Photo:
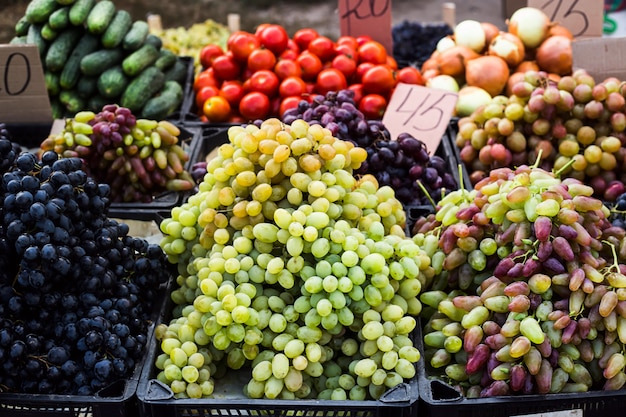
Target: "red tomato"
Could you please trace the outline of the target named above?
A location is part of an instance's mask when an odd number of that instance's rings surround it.
[[[337,39],[336,44],[339,45],[346,45],[350,47],[354,50],[358,50],[358,45],[357,40],[354,36],[341,36]]]
[[[363,96],[359,103],[358,108],[363,114],[367,119],[382,119],[387,105],[387,100],[382,96],[378,94],[368,94]]]
[[[283,59],[290,60],[295,60],[299,54],[300,53],[288,48],[283,51],[278,57],[279,60]]]
[[[281,117],[284,115],[285,111],[292,108],[296,108],[301,100],[302,100],[302,97],[298,96],[290,96],[282,99],[280,104],[279,111],[279,116]]]
[[[270,23],[262,23],[257,26],[255,30],[255,36],[257,36],[258,37],[261,31],[267,27],[270,26]]]
[[[300,96],[306,93],[306,84],[300,77],[293,76],[285,78],[280,84],[279,87],[279,95],[284,98],[290,96]]]
[[[229,117],[231,109],[230,105],[224,97],[218,95],[208,98],[210,99],[206,100],[202,108],[204,114],[210,122],[221,122],[225,121]]]
[[[301,50],[300,49],[296,42],[292,39],[290,39],[292,38],[288,39],[287,47],[283,53],[287,51],[292,51],[296,53],[296,54],[300,53]]]
[[[355,78],[360,82],[367,71],[375,65],[376,64],[374,64],[370,62],[365,62],[357,65],[356,73]]]
[[[310,42],[314,39],[321,35],[314,29],[310,28],[303,28],[296,31],[293,36],[293,40],[298,46],[301,52],[307,49]]]
[[[246,63],[248,58],[252,51],[259,48],[260,45],[259,40],[254,34],[242,31],[237,33],[233,38],[230,44],[229,49],[232,53],[234,57],[237,61],[242,63]]]
[[[264,94],[257,91],[246,93],[239,103],[239,111],[242,117],[247,120],[265,119],[269,113],[270,109],[270,99]]]
[[[397,62],[394,57],[388,54],[387,56],[386,65],[395,70],[399,67],[398,66]]]
[[[356,60],[357,58],[357,52],[356,48],[353,48],[347,44],[338,44],[335,46],[335,50],[336,56],[341,55],[345,55],[351,58]]]
[[[358,105],[364,95],[363,90],[363,85],[359,83],[355,83],[348,86],[348,89],[354,92],[354,95],[353,100],[357,106],[358,108]]]
[[[418,68],[408,66],[410,67],[405,67],[397,71],[396,76],[396,81],[408,84],[425,85],[425,82]]]
[[[387,53],[385,47],[377,41],[370,40],[372,41],[367,41],[360,45],[358,49],[359,58],[359,62],[370,62],[376,64],[385,64],[387,61]]]
[[[209,68],[202,71],[195,77],[193,87],[194,91],[198,91],[205,86],[210,86],[219,87],[220,83],[216,77],[213,68]]]
[[[319,36],[311,41],[308,46],[307,50],[312,53],[318,56],[322,62],[326,62],[331,60],[335,55],[335,43],[329,38],[325,36]]]
[[[227,120],[225,121],[232,124],[242,124],[246,123],[246,120],[237,112],[239,111],[232,111],[231,109],[231,114]]]
[[[217,87],[208,85],[203,87],[198,90],[195,96],[195,100],[196,108],[201,111],[205,102],[210,98],[214,96],[219,95],[219,91],[220,91]]]
[[[250,91],[255,91],[260,92],[264,94],[269,97],[273,97],[278,94],[278,89],[280,81],[274,72],[269,70],[259,70],[254,73],[249,79],[249,85]]]
[[[329,68],[321,70],[318,75],[316,83],[316,92],[323,95],[330,91],[337,91],[342,90],[347,88],[347,81],[344,74],[336,68]]]
[[[283,26],[276,24],[269,24],[258,31],[258,37],[260,44],[275,53],[273,54],[279,55],[287,48],[289,39],[287,32]]]
[[[357,65],[356,61],[347,55],[341,54],[336,56],[332,61],[331,66],[339,70],[343,73],[347,80],[351,79],[351,78],[356,72]]]
[[[224,54],[225,55],[219,56],[214,59],[212,67],[218,80],[231,80],[236,79],[240,76],[241,68],[237,62],[232,55]]]
[[[199,57],[201,65],[205,69],[210,68],[215,57],[225,54],[223,50],[219,45],[213,44],[208,44],[201,49]]]
[[[368,35],[360,35],[355,38],[358,46],[359,45],[360,46],[369,41],[370,41],[374,40]]]
[[[298,63],[301,68],[302,72],[302,77],[305,81],[308,80],[315,80],[318,74],[322,68],[322,62],[318,56],[307,51],[303,51],[296,59],[297,64]]]
[[[275,66],[273,70],[276,74],[280,80],[282,80],[288,77],[293,76],[300,77],[302,73],[300,66],[294,60],[286,59],[279,59]]]
[[[277,96],[271,99],[270,100],[270,109],[267,117],[278,117],[280,113],[280,106],[282,101],[282,97]]]
[[[232,108],[236,108],[238,105],[245,92],[241,81],[235,80],[230,81],[225,81],[222,85],[219,91],[219,95],[223,96],[228,101]]]
[[[253,50],[248,57],[247,65],[252,71],[265,70],[272,70],[276,63],[276,57],[273,52],[268,49],[262,48]]]
[[[396,83],[394,71],[386,65],[375,65],[364,74],[362,78],[362,82],[364,90],[367,94],[371,93],[375,93],[383,95],[387,95],[392,90]]]

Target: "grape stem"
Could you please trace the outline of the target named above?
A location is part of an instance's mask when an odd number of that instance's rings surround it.
[[[422,190],[435,210],[437,206],[436,204],[432,198],[429,193],[420,180],[416,180],[416,181],[418,185]]]
[[[576,160],[572,159],[565,164],[565,165],[555,172],[554,173],[555,177],[559,178],[561,174],[562,174],[568,169],[576,162],[574,161]]]
[[[615,245],[609,241],[607,240],[603,240],[602,242],[608,245],[611,249],[611,250],[613,257],[613,263],[608,267],[607,268],[607,272],[610,272],[612,268],[614,272],[618,272],[619,274],[620,270],[618,260],[618,256]]]
[[[530,167],[532,168],[536,168],[538,167],[541,160],[542,152],[543,154],[543,149],[539,149],[535,163]]]

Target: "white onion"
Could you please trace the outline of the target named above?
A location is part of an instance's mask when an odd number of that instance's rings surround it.
[[[442,52],[455,46],[456,44],[454,40],[451,36],[446,36],[442,38],[437,42],[436,49],[438,52]]]
[[[543,40],[548,36],[550,28],[552,24],[548,16],[542,11],[538,9],[530,7],[522,7],[514,12],[508,22],[508,31],[513,34],[518,36],[526,48],[535,48],[540,45]]]
[[[485,49],[486,43],[486,36],[485,31],[480,22],[470,19],[459,22],[454,29],[454,37],[456,44],[466,46],[478,53],[480,53]]]
[[[458,99],[455,108],[456,116],[462,117],[471,115],[476,109],[489,103],[493,100],[491,96],[487,91],[479,87],[469,86],[466,85],[461,88],[458,93]]]
[[[457,93],[459,90],[459,86],[456,80],[451,76],[441,74],[443,75],[438,75],[430,79],[426,82],[426,86],[430,88],[434,88]]]

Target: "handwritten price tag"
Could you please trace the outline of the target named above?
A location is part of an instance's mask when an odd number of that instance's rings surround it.
[[[452,115],[458,98],[457,93],[415,85],[399,83],[396,87],[383,118],[383,123],[390,132],[392,138],[397,138],[399,134],[405,132],[422,141],[426,144],[428,150],[434,153],[438,147]]]
[[[380,43],[385,47],[389,54],[391,54],[393,45],[392,36],[392,11],[391,0],[339,0],[338,6],[340,22],[340,32],[342,36],[351,36],[355,37],[363,35],[367,35]]]
[[[603,20],[604,2],[596,0],[528,0],[528,6],[542,10],[553,22],[557,22],[571,31],[574,37],[601,37],[603,34]]]
[[[52,120],[52,113],[48,94],[45,83],[43,70],[38,50],[35,45],[0,45],[0,121],[17,123],[30,122],[48,122]]]

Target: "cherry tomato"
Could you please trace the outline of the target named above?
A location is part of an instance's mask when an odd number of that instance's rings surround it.
[[[256,49],[260,48],[260,43],[258,38],[254,34],[247,32],[241,31],[236,34],[233,37],[229,47],[229,51],[231,51],[236,61],[243,63],[246,63],[249,55]]]
[[[385,64],[387,61],[387,53],[385,47],[377,41],[370,40],[363,43],[358,47],[359,62],[370,62],[376,64]]]
[[[273,52],[268,49],[262,48],[253,50],[248,57],[247,61],[247,65],[252,71],[265,70],[272,70],[276,63],[276,57]]]
[[[378,94],[365,94],[359,102],[358,108],[363,114],[367,119],[374,119],[379,120],[383,117],[387,104],[387,100],[382,96]]]
[[[259,30],[257,35],[261,45],[272,51],[274,54],[279,55],[287,48],[289,39],[287,32],[283,26],[276,24],[269,24]]]
[[[206,86],[210,86],[219,87],[220,81],[216,77],[213,68],[209,68],[202,71],[195,77],[193,87],[194,91],[197,91]]]
[[[218,95],[220,90],[214,86],[207,85],[203,87],[198,90],[195,96],[195,100],[196,108],[200,110],[202,109],[205,102],[211,97]]]
[[[260,92],[271,98],[277,95],[280,81],[274,72],[269,70],[259,70],[254,73],[249,79],[249,85],[250,91],[255,91]]]
[[[279,110],[279,114],[277,114],[281,117],[284,115],[285,111],[292,108],[296,108],[302,99],[302,97],[298,96],[289,96],[282,99],[280,105]]]
[[[307,49],[310,42],[314,39],[321,35],[313,28],[303,28],[296,31],[293,36],[293,40],[298,46],[301,52]]]
[[[219,95],[223,97],[228,101],[232,108],[237,108],[238,105],[245,92],[241,81],[237,80],[232,80],[230,81],[225,81],[222,85],[219,91]]]
[[[393,88],[396,84],[395,75],[392,69],[385,65],[376,65],[371,68],[363,75],[362,80],[363,88],[366,93],[375,93],[383,95],[387,95]]]
[[[215,44],[208,44],[202,48],[199,56],[201,65],[205,69],[210,68],[215,57],[225,54],[223,50],[219,45]]]
[[[280,80],[284,80],[288,77],[293,76],[300,77],[302,73],[302,70],[295,60],[287,59],[279,59],[274,68],[274,71]]]
[[[257,91],[246,93],[239,103],[239,111],[242,117],[247,120],[265,119],[269,113],[270,107],[270,99],[264,94]]]
[[[279,87],[279,95],[284,98],[290,96],[301,96],[306,93],[306,84],[300,77],[293,76],[285,78],[280,84]]]
[[[356,61],[347,55],[342,54],[338,55],[332,60],[331,67],[339,70],[343,73],[347,80],[351,79],[351,78],[356,72],[357,65]]]
[[[322,69],[322,62],[318,56],[307,51],[303,51],[296,59],[296,62],[300,65],[302,72],[302,77],[305,81],[310,80],[315,80],[318,74]]]
[[[375,65],[376,64],[374,64],[370,62],[364,62],[359,64],[358,63],[356,71],[355,78],[360,83],[365,73]]]
[[[326,68],[321,71],[318,75],[316,82],[316,92],[323,95],[330,91],[339,91],[347,88],[347,81],[344,74],[336,68]]]
[[[425,82],[421,73],[418,68],[413,67],[409,66],[398,70],[396,74],[396,78],[397,82],[403,82],[401,83],[420,85],[425,85]]]
[[[331,60],[335,55],[335,43],[329,38],[325,36],[318,36],[309,43],[307,50],[312,53],[318,56],[322,62],[326,62]]]
[[[204,114],[210,122],[222,122],[228,119],[231,109],[230,105],[226,99],[222,96],[216,95],[206,100],[202,108]]]
[[[212,67],[214,71],[215,75],[218,80],[230,80],[237,79],[241,71],[241,67],[231,54],[226,53],[226,54],[216,57],[213,62]]]

